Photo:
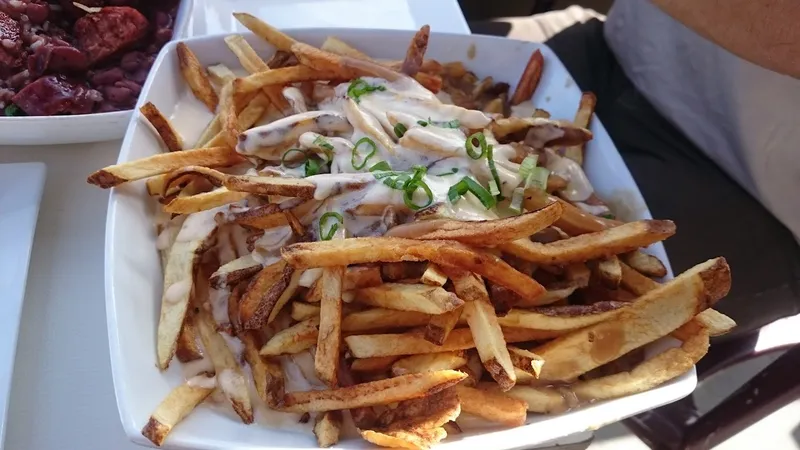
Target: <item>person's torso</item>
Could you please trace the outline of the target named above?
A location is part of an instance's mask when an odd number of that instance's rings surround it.
[[[743,60],[693,32],[667,15],[647,0],[616,0],[608,16],[605,28],[605,37],[626,74],[634,84],[664,116],[675,124],[712,159],[761,202],[800,239],[800,153],[796,149],[800,141],[800,81],[765,69]]]

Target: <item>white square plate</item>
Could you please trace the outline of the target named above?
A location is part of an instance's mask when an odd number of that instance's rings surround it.
[[[112,368],[120,415],[127,434],[137,443],[147,444],[140,432],[150,413],[170,390],[182,381],[177,361],[165,374],[155,368],[155,339],[162,287],[162,277],[152,219],[155,204],[147,198],[143,182],[112,190],[109,202],[106,244],[106,283],[108,323]],[[427,55],[442,61],[462,60],[480,77],[491,75],[496,81],[516,82],[533,50],[540,48],[545,58],[544,74],[533,100],[534,104],[551,112],[555,118],[573,118],[581,93],[558,58],[544,45],[483,36],[468,36],[433,33]],[[690,394],[697,383],[694,370],[654,390],[624,398],[600,403],[557,416],[530,416],[526,426],[510,429],[491,428],[480,432],[467,432],[437,446],[441,449],[468,448],[512,449],[528,447],[556,438],[599,427],[676,400]],[[207,449],[316,448],[314,436],[254,425],[248,426],[208,408],[199,408],[169,436],[166,443],[177,448]],[[587,146],[586,170],[600,196],[610,202],[617,213],[625,220],[651,218],[648,209],[623,161],[599,120],[592,120],[594,138]],[[166,114],[172,117],[177,128],[190,142],[197,137],[212,116],[191,94],[179,75],[174,42],[166,47],[154,65],[154,72],[145,87],[139,101],[152,101]],[[298,39],[319,46],[327,35],[336,35],[370,55],[379,58],[402,59],[413,32],[384,30],[310,29],[291,32]],[[146,124],[134,117],[124,140],[119,161],[124,162],[148,156],[159,151],[160,145]],[[186,40],[204,65],[218,63],[238,68],[238,63],[219,35]],[[272,51],[268,44],[248,35],[249,42],[265,59]],[[370,444],[355,439],[341,441],[336,448],[367,448]],[[663,247],[658,243],[649,250],[666,262]],[[647,349],[649,355],[671,343],[662,340]]]
[[[0,448],[4,440],[6,417],[13,371],[18,333],[27,278],[27,274],[37,220],[45,179],[46,168],[43,163],[0,164],[0,250],[0,292],[2,296],[0,303]]]

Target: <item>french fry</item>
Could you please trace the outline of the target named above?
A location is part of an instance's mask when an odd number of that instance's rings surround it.
[[[179,42],[176,48],[180,69],[184,79],[196,97],[213,113],[216,111],[219,100],[205,72],[197,57],[185,43]]]
[[[481,252],[451,241],[421,241],[399,238],[353,238],[347,239],[293,244],[282,248],[282,256],[292,265],[299,268],[332,266],[376,262],[421,261],[426,260],[431,261],[444,268],[449,267],[472,271],[496,283],[506,286],[523,297],[534,299],[538,297],[544,292],[544,288],[534,280],[520,273],[496,256],[485,252]]]
[[[351,313],[345,316],[342,322],[342,330],[350,333],[357,332],[365,332],[408,327],[423,326],[429,322],[431,315],[414,311],[401,311],[377,308]]]
[[[217,228],[214,219],[215,212],[212,210],[190,215],[185,221],[181,229],[186,236],[179,234],[169,253],[168,262],[164,270],[164,291],[162,297],[160,318],[158,326],[157,343],[158,366],[161,370],[165,370],[176,350],[178,338],[186,316],[194,284],[194,274],[202,253],[212,245]]]
[[[285,354],[296,354],[308,349],[317,343],[320,319],[316,317],[298,323],[286,329],[277,332],[259,351],[260,355],[265,356],[277,356]]]
[[[570,333],[532,350],[546,361],[541,373],[541,379],[549,381],[571,380],[586,372],[672,332],[712,305],[727,293],[730,287],[730,270],[724,258],[717,258],[698,265],[658,288],[647,293],[629,306],[613,320],[596,324]]]
[[[314,433],[317,438],[318,445],[322,448],[328,448],[338,443],[342,424],[342,418],[341,411],[328,411],[318,415],[314,428]]]
[[[289,52],[291,51],[291,47],[296,41],[292,38],[254,16],[247,13],[233,13],[233,15],[240,23],[251,31],[256,35],[270,43],[279,50]]]
[[[175,355],[181,363],[185,363],[203,358],[202,352],[197,344],[197,336],[196,329],[194,325],[194,313],[187,313],[177,341]]]
[[[581,97],[577,111],[573,123],[577,126],[588,129],[593,115],[597,99],[593,93],[589,92],[584,92]],[[578,164],[583,165],[584,153],[584,146],[582,145],[566,147],[564,156],[578,163]]]
[[[376,265],[361,265],[357,266],[350,266],[346,268],[343,284],[343,290],[347,291],[351,290],[376,286],[382,284],[381,271],[380,266]]]
[[[613,319],[623,312],[628,303],[614,302],[600,302],[589,305],[573,305],[558,307],[542,307],[535,310],[512,309],[504,316],[498,318],[498,323],[503,326],[544,330],[574,330]]]
[[[301,273],[281,260],[262,269],[251,281],[240,303],[240,322],[245,329],[257,329],[270,322],[287,302],[296,291]]]
[[[201,308],[196,317],[196,322],[206,354],[213,363],[217,376],[219,387],[244,423],[248,424],[254,421],[253,411],[247,388],[247,381],[236,358],[231,352],[224,338],[215,330],[216,326],[213,318],[208,312]]]
[[[380,269],[382,277],[385,281],[397,281],[417,279],[421,278],[426,268],[426,264],[422,262],[393,262],[382,264]]]
[[[517,105],[530,99],[533,95],[540,81],[544,64],[544,60],[541,51],[537,49],[532,54],[522,74],[510,101],[511,105]]]
[[[425,271],[422,276],[420,280],[423,284],[426,284],[432,286],[444,286],[447,281],[447,276],[443,273],[439,267],[434,264],[428,264]]]
[[[233,81],[236,77],[235,73],[229,68],[223,64],[216,64],[207,67],[207,73],[211,82],[221,88],[223,86],[227,83]],[[206,141],[212,137],[217,132],[215,132],[206,137]]]
[[[371,442],[381,445],[416,449],[421,448],[428,448],[445,437],[446,433],[442,427],[456,419],[460,415],[461,409],[459,400],[454,388],[449,388],[427,397],[400,402],[396,408],[388,410],[381,416],[379,426],[372,430],[365,430],[361,431],[365,438]]]
[[[567,287],[565,288],[547,290],[545,294],[533,301],[529,301],[525,299],[522,299],[513,306],[521,308],[530,308],[553,304],[565,300],[577,290],[577,287]]]
[[[582,235],[546,244],[541,244],[523,239],[500,245],[501,250],[537,264],[552,265],[566,264],[600,258],[622,253],[666,239],[675,233],[675,226],[672,221],[664,220],[643,220],[628,223],[601,231]]]
[[[450,333],[455,327],[462,316],[463,310],[463,306],[448,312],[430,316],[430,319],[427,324],[425,331],[425,339],[428,341],[437,345],[442,345],[447,339]]]
[[[477,221],[463,221],[442,219],[437,221],[429,221],[417,222],[406,225],[401,225],[390,230],[388,236],[406,237],[430,240],[438,240],[442,239],[459,241],[465,244],[480,247],[495,246],[499,244],[526,238],[554,223],[561,216],[562,206],[556,202],[538,210],[516,216],[500,219]],[[422,230],[428,230],[434,227],[434,231],[423,232],[423,234],[417,234]]]
[[[291,318],[296,321],[302,321],[311,318],[319,316],[320,314],[321,307],[297,301],[292,302],[291,311]]]
[[[466,301],[463,313],[466,319],[481,360],[486,369],[504,391],[510,389],[516,383],[516,376],[494,308],[491,303],[483,280],[474,274],[461,271],[448,271],[448,275],[452,280],[456,293]]]
[[[152,126],[170,152],[179,151],[183,149],[183,140],[179,133],[174,128],[171,123],[158,109],[152,102],[146,102],[140,109],[141,114],[145,117]]]
[[[551,114],[547,111],[543,109],[538,108],[537,107],[532,115],[532,117],[537,118],[550,118]]]
[[[459,385],[455,387],[461,406],[462,412],[468,413],[482,418],[491,422],[504,424],[508,426],[519,426],[524,424],[527,417],[527,404],[523,401],[503,393],[477,389]]]
[[[428,429],[421,429],[410,432],[402,430],[391,431],[359,430],[362,437],[367,441],[381,447],[396,448],[402,448],[415,450],[420,449],[427,450],[434,444],[439,442],[445,438],[447,434],[444,428],[439,427]]]
[[[386,357],[365,358],[352,360],[351,370],[355,372],[384,372],[389,370],[394,362],[401,358],[398,356],[390,356]]]
[[[340,348],[341,344],[342,292],[342,279],[345,271],[345,267],[330,267],[324,269],[320,279],[322,294],[320,305],[320,319],[319,332],[315,357],[315,369],[318,377],[330,387],[336,387]]]
[[[128,182],[170,172],[184,167],[193,165],[211,167],[228,166],[241,162],[243,158],[226,147],[210,147],[212,148],[195,149],[159,154],[137,160],[106,167],[95,172],[88,177],[87,182],[102,188],[110,188]]]
[[[502,140],[512,135],[516,136],[526,132],[526,143],[538,148],[567,145],[576,145],[587,142],[594,137],[588,129],[578,127],[569,122],[557,120],[538,118],[523,118],[511,116],[512,117],[497,119],[489,126],[496,139]]]
[[[223,265],[212,274],[210,278],[211,286],[217,289],[223,289],[237,284],[249,278],[258,273],[262,270],[262,266],[260,262],[256,261],[252,254],[247,254]]]
[[[241,35],[230,35],[224,39],[226,44],[236,56],[246,71],[251,74],[271,70],[269,66],[260,58],[254,50]],[[286,99],[282,96],[280,86],[266,87],[263,91],[273,105],[281,112],[288,111],[290,107]]]
[[[388,309],[407,311],[415,311],[430,314],[442,314],[458,308],[465,302],[454,295],[440,287],[417,284],[385,283],[378,286],[360,289],[354,292],[357,301],[373,306]]]
[[[147,423],[142,430],[142,435],[157,446],[161,446],[169,433],[177,425],[198,405],[213,392],[214,388],[213,382],[210,387],[192,385],[188,382],[179,386],[172,390],[151,415]]]
[[[505,393],[507,395],[523,401],[527,406],[527,411],[532,412],[546,414],[551,414],[560,413],[568,410],[569,408],[578,406],[577,400],[569,389],[564,389],[545,387],[517,385]],[[481,383],[480,385],[481,389],[491,390],[497,388]]]
[[[222,87],[219,98],[219,111],[220,135],[224,143],[232,149],[236,148],[239,134],[243,131],[238,124],[238,117],[236,111],[236,104],[234,86],[234,82],[229,82]]]
[[[355,385],[348,387],[318,391],[298,392],[287,393],[284,397],[284,410],[292,412],[330,411],[387,404],[432,395],[458,383],[465,378],[465,374],[451,370],[439,371],[405,375],[389,379]]]
[[[583,211],[577,207],[557,197],[552,196],[540,190],[532,189],[527,189],[523,201],[523,206],[529,210],[540,208],[548,204],[555,202],[562,204],[563,210],[562,215],[555,225],[571,236],[575,236],[587,233],[602,231],[607,228],[619,226],[621,222],[592,215]]]
[[[610,289],[616,289],[619,287],[622,275],[621,274],[620,259],[615,255],[611,255],[611,256],[594,261],[591,266],[602,285]]]
[[[662,262],[656,257],[640,251],[635,251],[620,255],[621,260],[642,274],[651,277],[662,277],[666,276],[667,272],[666,268]]]
[[[289,197],[296,197],[309,199],[313,197],[316,186],[312,183],[301,179],[257,176],[245,175],[229,176],[223,185],[231,191],[244,192],[260,195],[273,195]]]
[[[245,199],[249,195],[246,193],[230,191],[223,187],[211,191],[184,197],[176,197],[164,206],[164,211],[169,213],[178,214],[189,214],[214,208],[228,204],[235,203]]]
[[[283,68],[260,72],[235,80],[233,84],[235,92],[243,94],[256,91],[265,87],[276,85],[281,86],[294,83],[306,81],[315,81],[337,79],[340,74],[331,72],[324,72],[305,66],[293,66]]]
[[[457,328],[450,333],[448,337],[442,345],[437,345],[429,342],[421,335],[416,333],[357,335],[345,336],[345,341],[352,354],[357,358],[367,358],[383,356],[399,356],[471,349],[476,347],[470,330],[466,328]],[[564,333],[561,332],[517,329],[507,328],[502,330],[506,342],[511,343],[551,339]]]
[[[509,344],[508,349],[512,363],[516,369],[525,373],[529,375],[534,379],[538,379],[541,369],[545,362],[541,357],[531,352]]]
[[[260,398],[269,406],[274,409],[278,408],[285,392],[283,370],[279,361],[260,355],[259,351],[260,347],[257,332],[250,330],[246,330],[238,336],[244,345],[244,357],[250,367],[252,374],[256,390]]]
[[[410,373],[417,373],[441,370],[456,370],[460,367],[466,364],[467,360],[463,351],[456,351],[452,352],[448,352],[424,354],[408,356],[398,360],[391,365],[392,376],[398,376]]]
[[[410,76],[416,75],[422,65],[427,47],[430,32],[430,28],[428,25],[424,25],[416,32],[409,45],[405,58],[400,71]]]
[[[250,208],[244,211],[238,212],[232,212],[229,216],[232,222],[252,228],[263,229],[270,229],[289,224],[285,212],[290,210],[295,217],[303,217],[320,204],[314,201],[304,201],[300,199],[291,199],[278,203],[272,203]]]

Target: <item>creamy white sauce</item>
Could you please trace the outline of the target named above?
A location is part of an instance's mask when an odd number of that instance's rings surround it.
[[[197,375],[188,379],[186,382],[187,386],[208,389],[212,389],[217,386],[216,377],[209,377],[205,375]]]
[[[575,202],[582,202],[588,199],[594,191],[593,188],[581,166],[576,162],[568,158],[562,157],[551,150],[547,148],[547,162],[546,167],[551,173],[559,176],[567,181],[567,187],[561,191],[561,195],[568,200]]]
[[[319,110],[317,111],[309,111],[293,115],[280,119],[268,124],[250,129],[240,134],[236,150],[240,154],[251,156],[253,155],[264,156],[268,159],[280,158],[283,152],[276,154],[270,152],[268,148],[296,142],[300,135],[308,131],[347,132],[352,128],[346,117],[339,112],[327,110]],[[260,151],[267,148],[265,152]]]
[[[519,104],[511,106],[511,116],[524,118],[532,116],[536,110],[536,108],[533,104],[531,100],[527,100]]]
[[[232,369],[225,369],[216,375],[218,385],[222,391],[229,395],[240,392],[246,385],[246,381],[243,374]]]
[[[168,303],[176,303],[180,302],[190,294],[192,287],[192,280],[187,278],[174,283],[167,287],[164,292],[164,301]]]
[[[230,296],[230,291],[227,289],[221,289],[219,290],[211,288],[209,291],[209,301],[212,314],[217,324],[225,324],[230,323],[228,311],[228,300]]]
[[[301,90],[296,87],[291,86],[283,89],[282,93],[284,97],[289,103],[295,113],[300,113],[307,112],[308,108],[306,104],[305,98]]]
[[[189,214],[183,223],[181,229],[176,238],[176,242],[187,242],[205,239],[216,229],[217,225],[215,218],[216,214],[227,209],[228,205],[223,206],[195,213]]]
[[[611,212],[609,208],[605,205],[592,205],[582,202],[575,202],[575,205],[579,207],[582,210],[590,214],[597,216],[601,216],[607,214]]]

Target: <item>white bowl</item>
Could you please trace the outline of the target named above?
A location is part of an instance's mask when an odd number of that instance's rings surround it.
[[[121,420],[128,436],[137,443],[148,444],[140,433],[151,412],[171,389],[181,383],[180,363],[175,361],[166,373],[156,370],[155,339],[162,287],[162,276],[152,220],[154,202],[147,198],[143,182],[113,189],[109,201],[106,243],[106,273],[107,313],[112,369]],[[553,52],[544,45],[490,37],[441,34],[431,35],[428,56],[444,61],[461,59],[480,76],[492,75],[498,81],[516,82],[533,50],[539,47],[544,55],[545,67],[541,83],[534,97],[534,104],[550,111],[555,118],[573,118],[581,92]],[[442,449],[467,448],[509,449],[527,447],[560,437],[602,426],[679,399],[691,393],[697,382],[693,369],[687,374],[648,392],[599,403],[557,416],[530,415],[526,426],[510,429],[492,428],[479,432],[468,432],[447,440],[438,447]],[[168,436],[167,443],[170,447],[199,449],[317,448],[313,435],[244,424],[207,407],[200,407]],[[138,102],[153,101],[167,116],[172,116],[177,128],[190,142],[198,136],[212,115],[191,94],[179,76],[174,42],[161,51]],[[636,185],[600,121],[595,119],[591,127],[595,137],[587,146],[586,169],[600,196],[615,205],[625,201],[626,209],[616,209],[625,220],[650,218],[650,214]],[[290,32],[298,39],[319,46],[327,35],[336,35],[374,57],[399,59],[403,57],[412,32],[406,31],[326,29],[312,29]],[[123,162],[151,155],[161,150],[154,134],[136,115],[126,134],[118,161]],[[186,40],[204,64],[221,63],[238,68],[236,60],[219,35]],[[270,46],[249,35],[248,40],[264,58],[272,52]],[[336,448],[366,448],[370,445],[356,438],[341,441]],[[675,343],[664,340],[648,347],[648,355]],[[662,244],[656,244],[649,251],[667,261]],[[475,49],[475,59],[467,57],[472,44]]]
[[[132,110],[79,115],[45,116],[34,116],[8,117],[0,115],[0,145],[48,145],[96,142],[119,139],[123,137],[132,115]],[[173,36],[178,39],[183,36],[190,19],[193,0],[182,0],[176,15]]]

